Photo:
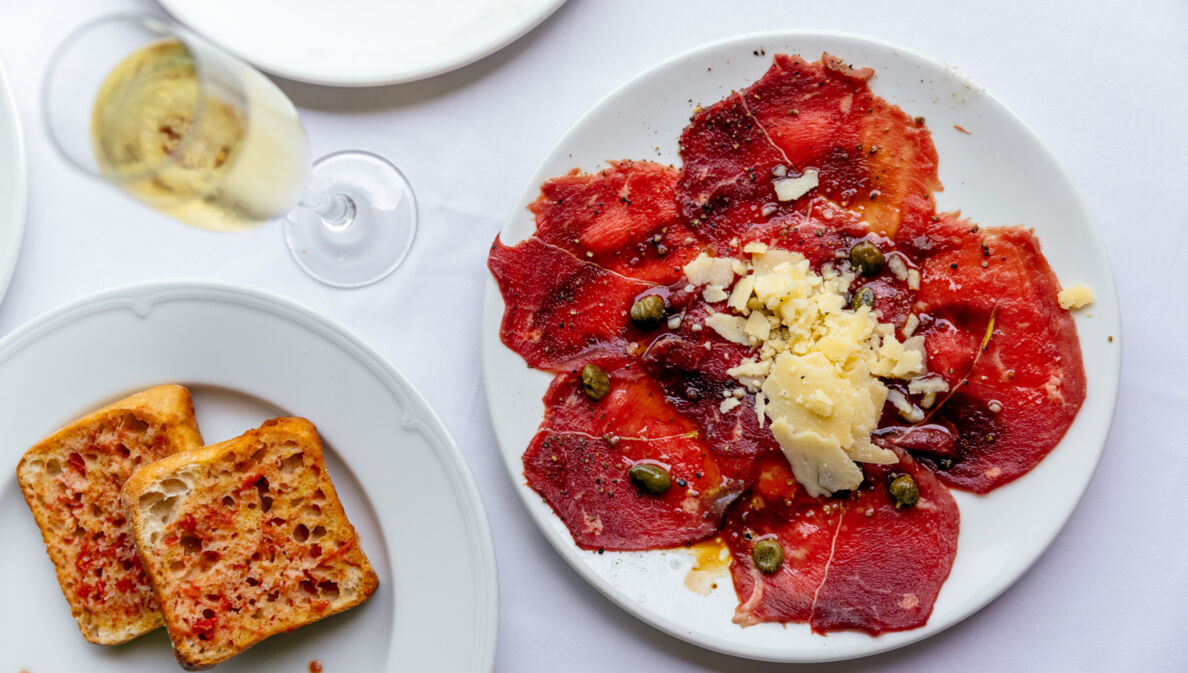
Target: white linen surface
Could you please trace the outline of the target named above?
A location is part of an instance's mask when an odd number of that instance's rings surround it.
[[[479,317],[487,249],[542,155],[587,108],[627,79],[675,53],[734,34],[776,28],[829,28],[883,37],[954,64],[1014,110],[1042,137],[1089,201],[1112,257],[1124,316],[1124,372],[1113,432],[1096,476],[1065,529],[1031,571],[988,607],[940,635],[901,650],[858,661],[811,667],[823,671],[1188,671],[1188,528],[1181,486],[1188,485],[1188,446],[1179,423],[1188,401],[1188,369],[1178,345],[1185,342],[1186,179],[1188,170],[1188,4],[1177,0],[1018,2],[1004,0],[891,2],[693,1],[573,0],[525,37],[487,59],[449,74],[402,86],[353,90],[280,82],[301,110],[316,156],[348,147],[375,151],[398,163],[415,187],[421,208],[420,232],[408,262],[384,282],[360,290],[332,290],[306,277],[290,259],[277,226],[227,236],[185,227],[120,196],[112,188],[73,171],[51,147],[40,120],[37,97],[48,54],[79,22],[106,12],[156,6],[144,0],[5,2],[0,15],[0,58],[9,72],[25,126],[30,174],[28,222],[18,266],[0,309],[0,337],[38,315],[93,291],[144,280],[184,277],[217,280],[275,292],[323,312],[361,334],[409,376],[445,420],[469,462],[485,501],[498,553],[501,605],[497,672],[508,673],[571,671],[773,671],[799,668],[746,661],[702,650],[654,630],[611,604],[561,561],[528,518],[497,453],[479,380]]]

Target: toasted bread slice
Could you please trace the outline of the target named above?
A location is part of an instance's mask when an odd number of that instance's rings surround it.
[[[163,621],[135,548],[132,527],[125,515],[120,498],[121,487],[135,469],[176,452],[203,446],[189,392],[179,385],[155,387],[112,404],[73,422],[29,449],[18,464],[17,475],[22,492],[39,526],[60,585],[84,638],[94,643],[111,645],[124,642],[159,627]]]
[[[326,469],[320,440],[313,424],[302,418],[277,418],[232,440],[171,456],[137,471],[125,485],[123,497],[151,583],[157,592],[167,628],[180,664],[191,671],[209,668],[272,635],[294,629],[363,603],[377,588],[378,580],[346,515]]]

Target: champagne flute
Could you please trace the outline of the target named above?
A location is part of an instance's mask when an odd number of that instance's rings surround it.
[[[297,264],[315,279],[336,287],[358,287],[378,281],[392,272],[405,258],[415,235],[418,208],[410,185],[397,168],[378,155],[360,151],[340,151],[310,163],[308,139],[293,104],[276,85],[250,66],[171,21],[148,14],[120,14],[97,19],[75,31],[52,56],[43,91],[43,111],[50,136],[64,157],[81,170],[113,183],[130,196],[187,224],[219,231],[236,231],[282,218],[285,239]]]

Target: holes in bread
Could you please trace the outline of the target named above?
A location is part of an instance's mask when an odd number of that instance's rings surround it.
[[[315,541],[320,539],[326,535],[327,531],[325,527],[321,525],[317,525],[311,532],[311,536]]]
[[[116,444],[113,451],[123,458],[130,458],[131,452],[122,442]]]
[[[184,533],[179,539],[178,544],[189,554],[194,554],[200,552],[203,546],[202,541],[199,537],[191,533]]]
[[[251,615],[251,619],[259,620],[263,618],[263,610],[256,608]]]
[[[262,461],[267,454],[267,448],[262,446],[252,454],[250,459],[252,463],[258,464]]]
[[[310,580],[306,579],[301,581],[299,585],[302,590],[311,595],[317,596],[318,592],[314,583]]]
[[[134,433],[142,433],[148,429],[149,425],[147,422],[141,420],[131,413],[126,413],[121,420],[121,427],[124,431]]]
[[[158,529],[153,535],[154,542],[160,531],[172,520],[178,501],[178,495],[167,496],[159,491],[150,491],[142,495],[138,502],[138,507],[150,524],[150,528]],[[179,480],[167,480],[181,482]]]
[[[326,496],[321,488],[318,488],[313,495],[313,499],[320,502],[325,500]]]
[[[98,518],[102,517],[103,511],[101,507],[94,503],[91,503],[89,507],[90,512],[92,516]]]
[[[211,609],[208,608],[203,610],[202,614],[205,619],[213,619],[216,613]]]
[[[174,496],[189,492],[189,485],[181,479],[175,478],[168,478],[159,483],[159,490],[166,496]]]
[[[312,558],[319,558],[322,554],[322,549],[320,545],[315,543],[311,546],[310,550],[310,554]]]
[[[299,542],[304,542],[309,538],[310,532],[306,525],[300,523],[294,528],[293,535],[294,539]]]
[[[325,580],[318,584],[319,593],[325,598],[336,600],[339,596],[339,588],[336,582]]]
[[[291,455],[283,459],[281,463],[280,469],[283,474],[288,474],[301,467],[304,463],[304,455],[302,451]]]
[[[279,596],[279,592],[274,591],[267,594],[266,599],[270,603],[278,601]]]
[[[62,465],[57,459],[51,459],[44,464],[44,472],[47,476],[52,477],[58,476],[62,471]]]
[[[265,496],[261,498],[261,504],[262,512],[268,513],[271,508],[273,503],[273,499],[269,497]]]
[[[169,562],[169,569],[171,573],[177,574],[181,574],[185,571],[186,567],[185,563],[180,560],[175,559]]]
[[[303,518],[319,518],[322,512],[321,507],[315,504],[312,504],[305,507],[302,512]]]
[[[232,496],[228,495],[222,498],[222,505],[229,508],[235,506],[235,500]]]
[[[245,581],[248,586],[254,587],[259,585],[260,581],[253,577],[248,577]]]
[[[209,570],[220,560],[221,556],[218,552],[207,550],[208,551],[203,551],[199,559],[198,567],[201,572],[206,572]]]

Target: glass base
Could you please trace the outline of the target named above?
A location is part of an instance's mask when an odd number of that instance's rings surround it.
[[[406,257],[415,236],[418,216],[416,201],[410,184],[396,167],[381,157],[364,151],[343,151],[322,157],[313,164],[308,185],[308,192],[347,198],[354,212],[341,224],[326,220],[313,210],[300,206],[286,216],[283,228],[286,241],[297,264],[313,278],[328,285],[347,288],[364,286],[378,281],[392,273]]]

